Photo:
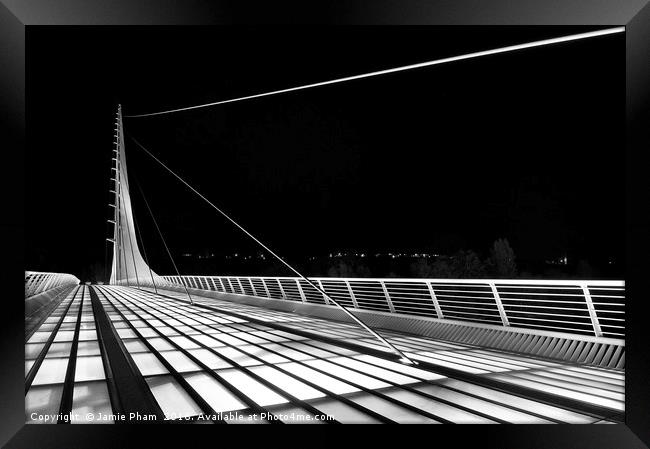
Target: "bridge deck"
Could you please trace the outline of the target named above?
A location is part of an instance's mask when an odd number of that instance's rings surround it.
[[[423,337],[418,337],[385,330],[381,334],[412,359],[454,369],[463,372],[480,375],[537,390],[554,393],[561,396],[612,409],[620,412],[624,411],[624,371],[586,366],[574,363],[565,363],[501,351],[487,350],[475,345],[454,343]],[[196,303],[210,306],[273,322],[282,322],[285,326],[298,330],[303,330],[340,340],[353,340],[355,344],[381,351],[388,350],[357,325],[303,316],[280,311],[272,311],[252,306],[193,296]],[[187,301],[187,296],[176,292],[165,292],[165,294]]]
[[[67,297],[43,324],[50,326],[35,333],[27,344],[29,352],[38,363],[28,361],[28,389],[25,412],[29,423],[32,411],[60,410],[60,398],[72,393],[72,411],[113,412],[127,408],[115,398],[120,396],[119,373],[113,373],[117,365],[107,356],[106,341],[112,337],[105,332],[92,334],[89,329],[99,326],[103,314],[114,338],[127,356],[136,374],[162,414],[178,418],[217,413],[217,421],[242,422],[236,416],[267,413],[259,422],[272,422],[271,413],[284,422],[305,421],[322,413],[339,422],[485,423],[608,423],[622,420],[624,372],[564,363],[386,331],[382,334],[420,364],[416,368],[396,363],[380,344],[355,325],[265,309],[212,298],[194,297],[196,305],[188,305],[185,295],[164,290],[159,295],[122,286],[79,287]],[[77,341],[78,347],[61,355],[57,345]],[[67,376],[40,373],[58,366]],[[57,322],[69,328],[78,323],[75,332],[51,326]],[[71,378],[66,360],[77,358]],[[101,351],[85,353],[94,341]],[[47,341],[53,344],[47,348],[29,347]],[[93,307],[87,299],[97,293]],[[80,327],[89,328],[82,335]]]

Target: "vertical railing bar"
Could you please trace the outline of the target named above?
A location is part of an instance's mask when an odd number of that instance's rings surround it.
[[[35,294],[40,294],[44,289],[46,285],[49,281],[50,277],[50,275],[46,275],[43,280],[37,287],[35,291]]]
[[[298,278],[295,279],[299,292],[302,299],[302,302],[307,302],[306,296],[300,283],[300,279]]]
[[[34,288],[33,293],[36,294],[40,293],[41,292],[44,285],[49,277],[49,275],[45,275],[41,277],[35,285]]]
[[[603,335],[599,322],[598,316],[594,307],[590,292],[586,281],[579,284],[583,291],[584,296],[588,311],[591,321],[593,330],[596,337],[602,337]]]
[[[244,289],[243,284],[238,276],[236,279],[239,285],[241,290],[241,294],[244,295],[246,294]]]
[[[253,291],[254,296],[259,297],[257,290],[254,283],[253,278],[247,278],[250,283],[251,286]]]
[[[44,277],[44,278],[36,292],[37,293],[39,294],[47,290],[49,284],[51,280],[52,275],[50,274],[49,274]]]
[[[246,277],[245,277],[243,282],[247,282],[248,285],[250,285],[250,287],[253,293],[253,296],[258,296],[254,293],[256,293],[255,287],[252,281],[252,278]]]
[[[33,291],[33,294],[37,294],[41,292],[44,285],[47,281],[49,275],[44,275],[35,283]]]
[[[279,286],[283,299],[288,300],[288,298],[284,289],[282,285],[281,280],[280,278],[276,278],[276,280]]]
[[[44,288],[43,292],[45,292],[51,289],[54,282],[55,276],[56,275],[50,275],[47,283],[46,288]]]
[[[494,282],[487,283],[490,285],[501,319],[503,326],[509,326],[509,322],[504,308],[500,297]]]
[[[236,293],[236,292],[231,281],[229,277],[226,277],[225,279],[229,286],[232,293]]]
[[[322,295],[324,299],[326,305],[330,305],[329,300],[327,296],[321,293],[321,297]],[[321,279],[317,280],[319,286],[322,291],[325,291],[324,287],[321,280],[319,280]]]
[[[345,284],[346,285],[354,308],[359,308],[357,301],[352,289],[349,281],[348,280],[344,280]]]
[[[36,281],[34,276],[33,276],[29,279],[31,279],[28,289],[29,293],[26,297],[33,296],[33,293],[35,290]]]
[[[42,292],[49,279],[49,275],[45,275],[43,279],[37,286],[35,290],[35,294],[38,294]]]
[[[44,286],[49,278],[49,275],[44,275],[35,286],[34,290],[34,294],[40,294]]]
[[[32,277],[29,275],[27,275],[25,281],[25,297],[27,297],[31,296],[31,292],[30,288]]]
[[[49,277],[49,275],[43,275],[35,285],[34,292],[34,294],[37,294],[41,292],[44,285]]]
[[[39,293],[41,293],[48,290],[53,278],[53,275],[48,275],[46,279],[46,281],[43,285],[43,287]]]
[[[261,278],[262,282],[263,285],[268,299],[272,299],[272,297],[269,290],[268,286],[266,282],[266,278]]]
[[[426,282],[429,292],[431,296],[434,307],[436,311],[437,317],[438,318],[443,320],[444,316],[440,305],[431,282]]]
[[[33,277],[30,275],[28,275],[26,279],[25,296],[26,298],[32,296],[31,293],[31,287],[33,284]]]
[[[52,275],[48,276],[46,287],[42,290],[40,291],[45,292],[49,290],[50,288],[50,286],[54,280],[54,275],[50,274]]]
[[[215,277],[216,281],[218,281],[218,285],[217,290],[218,291],[222,293],[226,293],[226,291],[225,286],[220,277]],[[215,281],[215,286],[217,286],[216,282]]]
[[[380,284],[381,286],[386,300],[390,311],[391,313],[395,313],[395,309],[393,304],[386,286],[384,281],[382,280],[381,279]]]

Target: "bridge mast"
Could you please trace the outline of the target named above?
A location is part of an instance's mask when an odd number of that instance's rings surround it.
[[[112,160],[115,164],[112,168],[115,172],[114,177],[110,178],[114,181],[114,199],[111,205],[114,209],[114,220],[109,220],[114,224],[113,233],[113,249],[113,258],[111,268],[110,284],[118,285],[126,282],[126,286],[131,286],[130,272],[135,275],[135,284],[139,288],[150,283],[140,278],[140,274],[149,271],[151,278],[151,285],[156,289],[156,283],[162,283],[163,279],[155,273],[151,269],[140,253],[136,237],[135,225],[131,203],[125,153],[125,144],[121,105],[118,105],[114,133],[114,146]]]

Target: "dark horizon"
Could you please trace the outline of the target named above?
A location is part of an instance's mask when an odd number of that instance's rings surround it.
[[[437,251],[444,254],[470,249],[485,257],[496,238],[507,238],[520,262],[533,265],[564,256],[598,266],[616,260],[615,276],[623,275],[623,243],[624,35],[613,35],[407,72],[161,117],[124,119],[126,134],[134,137],[288,261],[345,249]],[[113,121],[116,105],[121,102],[126,115],[228,98],[520,42],[585,31],[578,27],[449,31],[424,27],[397,29],[345,28],[327,31],[316,29],[194,30],[185,34],[163,30],[87,30],[87,39],[80,40],[69,30],[38,28],[28,33],[28,191],[33,207],[27,209],[27,267],[33,270],[70,272],[89,279],[105,263],[105,238],[109,236],[109,175]],[[126,145],[135,214],[152,268],[162,274],[174,273],[135,185],[141,184],[175,257],[201,251],[256,252],[254,245],[152,161],[127,136]],[[310,43],[314,51],[304,55],[290,44],[298,38]]]

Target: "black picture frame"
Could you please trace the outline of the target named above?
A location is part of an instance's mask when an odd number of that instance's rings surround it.
[[[626,311],[627,320],[626,359],[626,421],[624,425],[602,426],[485,426],[481,427],[425,426],[397,430],[383,427],[379,429],[357,428],[360,437],[382,439],[391,436],[410,444],[433,444],[462,447],[472,445],[505,448],[642,448],[650,445],[650,384],[645,377],[650,368],[649,336],[645,282],[649,268],[650,190],[643,157],[650,146],[650,7],[645,0],[606,2],[594,0],[568,0],[560,3],[537,0],[476,2],[471,0],[393,1],[270,2],[187,0],[183,2],[144,0],[58,0],[2,0],[0,6],[0,64],[2,115],[1,143],[3,167],[3,211],[0,215],[0,228],[3,241],[1,280],[3,288],[3,314],[0,343],[0,409],[0,443],[12,448],[79,447],[194,446],[200,437],[211,443],[252,444],[252,438],[257,436],[262,444],[342,444],[344,433],[311,429],[307,432],[273,430],[249,432],[237,427],[225,433],[204,430],[211,427],[137,426],[37,426],[24,424],[24,365],[22,294],[25,208],[33,206],[39,199],[25,198],[24,187],[29,181],[29,167],[25,167],[23,154],[28,130],[25,107],[26,29],[35,25],[196,25],[278,24],[453,25],[581,25],[626,27],[626,214]],[[137,437],[146,437],[146,443],[137,443]]]

